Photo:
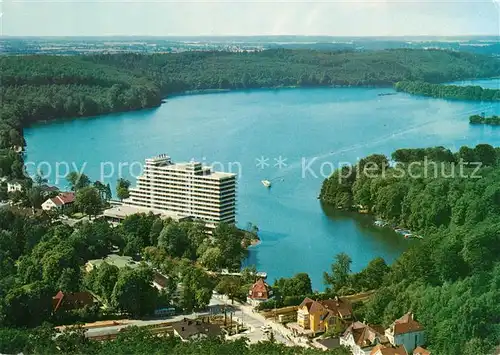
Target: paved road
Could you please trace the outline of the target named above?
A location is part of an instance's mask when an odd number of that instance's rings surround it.
[[[229,337],[235,339],[245,337],[249,339],[250,343],[254,343],[269,339],[269,333],[265,333],[260,327],[267,325],[271,327],[275,340],[288,346],[292,346],[296,345],[305,346],[305,344],[299,342],[298,339],[293,337],[291,331],[280,324],[267,320],[261,315],[253,310],[251,306],[235,302],[233,304],[215,296],[211,299],[209,306],[209,311],[201,313],[194,313],[190,315],[181,315],[151,320],[117,320],[120,325],[105,327],[88,329],[86,333],[86,337],[95,337],[118,334],[120,330],[129,326],[149,326],[164,323],[171,323],[179,321],[185,318],[191,318],[195,319],[199,316],[208,315],[216,313],[220,313],[224,306],[233,310],[233,321],[241,322],[249,328],[248,330],[243,333]]]

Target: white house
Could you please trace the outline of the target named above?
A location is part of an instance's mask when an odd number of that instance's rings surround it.
[[[42,205],[42,209],[48,211],[48,210],[57,209],[62,209],[67,206],[73,204],[75,199],[75,194],[72,192],[63,192],[61,193],[55,197],[47,199]]]
[[[396,345],[394,346],[403,345],[410,353],[417,347],[425,344],[425,331],[422,325],[415,320],[414,319],[413,313],[409,312],[405,314],[405,315],[393,322],[389,328],[385,330],[385,334],[391,344]]]
[[[7,192],[9,193],[17,191],[22,191],[22,186],[19,182],[13,181],[7,183]]]

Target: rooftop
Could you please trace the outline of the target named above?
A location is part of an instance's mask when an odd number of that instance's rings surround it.
[[[221,335],[222,331],[220,326],[215,324],[204,322],[200,320],[193,320],[184,318],[184,320],[177,322],[173,323],[172,326],[175,332],[184,340],[186,340],[196,335],[202,335],[206,336],[215,337]]]
[[[162,218],[170,218],[176,221],[181,220],[185,218],[174,212],[163,210],[156,209],[152,208],[140,207],[123,204],[124,205],[117,205],[103,211],[103,215],[110,218],[123,219],[131,215],[143,213],[146,214],[152,213],[161,217]]]
[[[390,331],[396,335],[420,331],[424,329],[422,325],[414,319],[413,313],[409,312],[400,318],[395,321],[390,327]]]
[[[58,195],[57,196],[50,199],[55,205],[60,206],[67,204],[73,203],[75,199],[75,193],[73,192],[63,192]]]
[[[369,325],[358,321],[356,321],[349,326],[346,330],[343,335],[345,338],[348,334],[352,334],[355,343],[362,348],[367,348],[379,343],[383,344],[388,342],[387,338],[382,334],[382,330],[378,330],[378,327]]]
[[[395,346],[387,346],[380,344],[376,346],[375,346],[370,353],[370,355],[408,355],[408,354],[404,346],[405,345]]]
[[[122,256],[115,254],[110,254],[105,257],[106,258],[89,260],[88,263],[95,267],[99,267],[102,263],[106,262],[108,264],[113,265],[119,268],[129,267],[134,268],[139,266],[141,264],[138,262],[133,260],[132,257],[128,256]]]
[[[146,159],[146,163],[151,164],[161,169],[168,170],[195,171],[197,176],[205,176],[211,178],[221,179],[234,177],[236,175],[234,173],[230,173],[214,171],[209,167],[203,166],[201,162],[192,161],[188,162],[182,162],[174,163],[168,155],[164,154],[161,154],[158,156]]]

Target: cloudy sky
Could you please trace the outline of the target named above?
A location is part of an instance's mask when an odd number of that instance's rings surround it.
[[[500,35],[500,0],[457,0],[453,1],[411,0],[346,0],[342,1],[330,0],[313,1],[295,0],[284,1],[276,0],[229,1],[225,0],[210,1],[132,0],[0,0],[2,8],[1,28],[3,35],[20,36],[30,35],[37,36],[149,35],[154,36],[183,35],[323,35],[351,36],[420,35]]]

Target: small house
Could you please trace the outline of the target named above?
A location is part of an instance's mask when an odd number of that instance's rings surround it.
[[[12,182],[7,182],[7,192],[10,193],[18,191],[22,191],[23,187],[22,184],[16,181],[10,181]]]
[[[64,311],[84,308],[86,306],[90,306],[94,304],[94,299],[91,293],[87,292],[68,292],[64,293],[60,290],[52,299],[52,307],[53,313],[57,313],[59,311]]]
[[[222,335],[222,330],[220,326],[216,324],[209,323],[199,319],[195,320],[184,318],[182,321],[173,323],[172,326],[174,331],[174,335],[178,337],[183,341],[187,341],[201,339],[209,337],[216,337]]]
[[[389,328],[384,331],[391,344],[396,346],[400,345],[404,345],[407,350],[411,352],[419,346],[425,345],[425,331],[422,325],[414,319],[413,313],[409,312],[393,322]]]
[[[61,210],[73,204],[75,200],[75,194],[72,192],[63,192],[52,198],[47,199],[42,205],[42,209],[46,211],[52,210],[55,209]]]
[[[272,298],[273,296],[273,292],[270,286],[260,277],[250,288],[248,293],[247,302],[255,306]]]
[[[297,315],[297,322],[298,326],[305,330],[309,330],[314,333],[319,332],[324,332],[330,328],[335,329],[340,332],[343,329],[346,322],[352,320],[352,307],[350,302],[346,299],[336,297],[333,299],[321,300],[317,301],[307,298],[298,306]]]

